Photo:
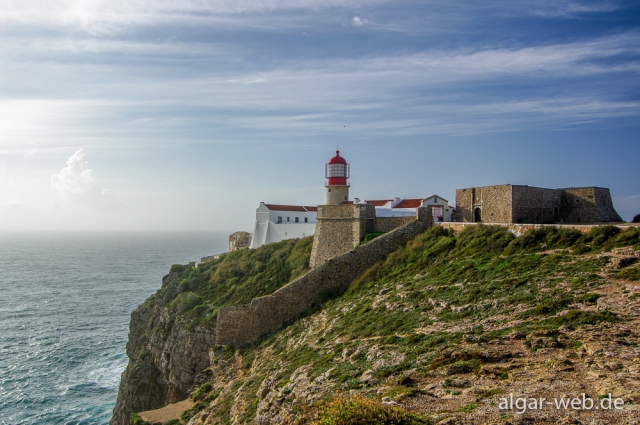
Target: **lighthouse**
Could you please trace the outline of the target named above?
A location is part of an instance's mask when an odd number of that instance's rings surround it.
[[[326,190],[326,205],[337,205],[349,200],[349,186],[346,180],[350,178],[350,167],[346,160],[340,156],[339,150],[336,150],[336,155],[330,159],[328,163],[325,166],[325,178],[327,179]]]

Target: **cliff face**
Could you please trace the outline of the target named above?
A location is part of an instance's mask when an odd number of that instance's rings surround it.
[[[122,376],[111,425],[128,425],[131,413],[155,409],[187,398],[191,390],[205,379],[201,372],[210,366],[210,350],[215,344],[215,320],[219,306],[245,304],[254,297],[269,294],[307,271],[312,238],[305,238],[268,245],[256,250],[243,250],[234,252],[203,264],[199,267],[174,265],[162,281],[162,287],[132,313],[127,351],[129,363]]]
[[[215,332],[199,327],[190,328],[171,311],[169,303],[177,289],[175,282],[178,277],[178,273],[171,273],[163,278],[163,287],[168,289],[151,297],[134,311],[131,316],[129,340],[127,346],[127,354],[130,360],[128,366],[122,375],[116,404],[110,425],[128,425],[130,413],[158,408],[170,403],[185,399],[196,382],[196,375],[209,366],[209,349],[213,346],[215,339]]]

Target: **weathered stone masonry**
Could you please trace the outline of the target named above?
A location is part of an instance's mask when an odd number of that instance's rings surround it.
[[[515,223],[537,223],[542,224],[561,223],[587,223],[618,222],[623,221],[613,207],[609,189],[594,187],[551,189],[519,185],[498,185],[460,189],[456,190],[456,209],[454,222]]]
[[[417,217],[376,217],[375,206],[367,204],[344,204],[340,205],[323,205],[318,207],[317,222],[309,267],[314,268],[339,255],[346,253],[359,245],[364,239],[366,233],[380,232],[385,233],[397,228],[415,221]]]
[[[379,237],[366,244],[353,248],[344,254],[333,258],[270,295],[256,298],[246,305],[221,308],[218,313],[216,328],[216,343],[235,346],[255,341],[261,336],[275,331],[321,301],[324,295],[345,290],[356,277],[377,262],[385,259],[390,253],[409,242],[433,224],[430,208],[421,208],[412,222]]]

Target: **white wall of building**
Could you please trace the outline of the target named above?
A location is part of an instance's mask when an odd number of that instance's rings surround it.
[[[433,195],[423,200],[422,207],[432,207],[433,209],[434,221],[439,213],[443,216],[443,221],[448,222],[452,222],[452,215],[454,208],[449,205],[447,200],[437,195]]]
[[[280,241],[286,239],[300,238],[313,235],[315,232],[317,217],[317,211],[311,211],[304,212],[300,211],[291,211],[271,210],[266,204],[262,203],[256,210],[256,221],[254,227],[253,237],[250,248],[256,248],[263,245]]]

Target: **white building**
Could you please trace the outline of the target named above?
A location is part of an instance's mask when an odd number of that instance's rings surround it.
[[[449,205],[447,200],[437,195],[432,195],[426,198],[406,199],[397,197],[391,200],[361,200],[355,197],[353,203],[373,204],[376,208],[376,217],[392,217],[415,216],[417,208],[424,207],[431,207],[434,218],[434,221],[443,221],[448,222],[452,221],[452,214],[454,208]]]
[[[287,239],[300,238],[313,235],[315,230],[318,207],[268,204],[261,202],[256,211],[256,219],[250,248],[256,248],[269,243],[277,242]],[[453,210],[447,200],[437,195],[433,195],[426,198],[409,199],[397,198],[389,200],[361,200],[357,198],[352,201],[344,201],[350,203],[372,204],[376,207],[376,217],[392,217],[415,216],[417,207],[431,207],[434,215],[434,221],[450,221]]]
[[[313,235],[315,231],[317,212],[317,207],[313,206],[299,206],[266,204],[262,201],[256,211],[256,219],[252,238],[250,248],[256,248],[263,245],[280,241],[286,239],[300,238]]]

